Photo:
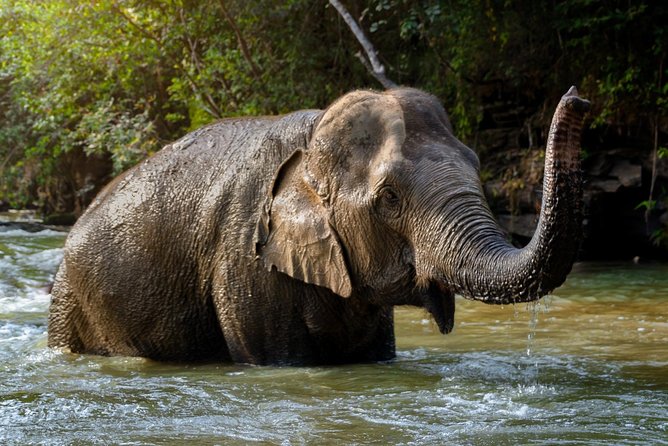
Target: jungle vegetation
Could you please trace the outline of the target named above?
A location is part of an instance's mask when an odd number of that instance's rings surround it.
[[[328,0],[218,0],[205,2],[188,0],[0,0],[0,203],[15,208],[34,207],[45,213],[78,211],[86,205],[88,187],[71,179],[72,158],[99,159],[109,164],[108,179],[188,132],[209,122],[229,116],[275,114],[306,108],[321,108],[352,88],[382,88],[361,61],[360,45]],[[449,112],[458,136],[481,152],[484,167],[485,146],[478,141],[479,130],[493,126],[486,111],[489,104],[508,104],[519,109],[516,126],[527,129],[524,146],[540,151],[540,130],[549,125],[551,110],[568,87],[573,84],[594,104],[589,123],[598,133],[583,150],[605,149],[605,141],[613,135],[635,138],[656,162],[667,157],[668,109],[668,3],[658,0],[368,0],[357,2],[343,1],[374,45],[390,79],[400,84],[422,88],[440,97]],[[641,205],[650,210],[667,198],[665,191],[654,190]],[[483,171],[487,176],[502,175],[492,168]]]

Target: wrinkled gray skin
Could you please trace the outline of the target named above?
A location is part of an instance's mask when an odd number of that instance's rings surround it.
[[[529,245],[520,251],[510,245],[494,220],[482,193],[477,155],[454,137],[446,113],[435,98],[418,90],[401,88],[382,93],[358,91],[345,95],[324,111],[303,111],[279,117],[224,120],[191,133],[125,173],[104,189],[70,232],[53,290],[49,324],[49,345],[83,353],[140,356],[161,360],[222,360],[258,364],[317,364],[388,360],[395,355],[392,306],[413,304],[429,311],[444,334],[453,328],[454,293],[495,304],[536,300],[561,284],[572,266],[579,241],[581,217],[581,186],[578,155],[581,119],[588,106],[572,88],[557,108],[548,143],[542,213],[537,231]]]

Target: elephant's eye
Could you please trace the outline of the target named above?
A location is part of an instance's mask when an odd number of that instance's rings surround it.
[[[396,192],[392,189],[388,187],[385,187],[381,192],[382,199],[387,203],[389,204],[393,203],[397,203],[399,200],[399,198]]]
[[[389,186],[384,186],[379,192],[378,196],[380,200],[381,208],[387,211],[389,210],[394,214],[398,211],[400,207],[401,201],[400,197],[396,190]]]

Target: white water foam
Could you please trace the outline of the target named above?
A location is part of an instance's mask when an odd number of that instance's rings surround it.
[[[33,325],[19,324],[11,322],[6,322],[4,323],[0,323],[0,345],[5,343],[8,344],[13,344],[17,342],[33,340],[44,333],[45,328]]]
[[[63,233],[47,230],[36,233],[31,233],[21,230],[12,230],[10,231],[0,232],[0,247],[4,243],[6,250],[4,254],[0,250],[0,315],[11,318],[19,314],[35,314],[47,312],[50,300],[47,288],[48,283],[52,281],[63,256],[63,248],[40,249],[38,245],[32,246],[31,242],[26,244],[16,241],[7,244],[3,236],[12,235],[25,236],[28,242],[28,237],[53,236],[63,237]]]
[[[3,228],[0,228],[0,237],[32,237],[30,238],[38,237],[42,237],[63,236],[67,233],[60,231],[50,229],[46,229],[41,231],[35,232],[26,231],[21,229],[13,229],[3,230]]]
[[[33,291],[24,296],[19,295],[7,296],[0,295],[0,314],[33,313],[42,313],[47,312],[50,301],[50,295],[44,292],[37,290],[33,290]]]
[[[0,251],[0,297],[16,295],[24,295],[32,290],[36,291],[52,280],[58,267],[62,260],[63,248],[55,248],[36,251],[32,249],[11,244],[5,244],[13,254],[3,255]]]
[[[22,264],[33,267],[40,270],[55,272],[62,260],[63,254],[63,248],[53,248],[27,255],[22,260]]]

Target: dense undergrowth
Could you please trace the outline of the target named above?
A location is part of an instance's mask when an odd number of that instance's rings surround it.
[[[360,46],[327,0],[252,1],[224,0],[205,2],[181,0],[160,1],[0,0],[0,205],[15,207],[36,207],[45,213],[80,212],[105,181],[188,131],[221,117],[280,113],[303,108],[322,108],[349,89],[380,88],[356,55]],[[524,159],[539,158],[554,105],[572,83],[594,104],[589,120],[593,131],[585,140],[584,154],[608,149],[611,137],[633,142],[659,163],[667,157],[668,75],[668,4],[660,1],[582,0],[549,1],[477,0],[369,0],[344,2],[374,43],[390,78],[401,84],[426,89],[439,97],[447,107],[458,136],[477,149],[483,161],[483,178],[500,178],[508,191],[523,187],[527,172],[519,172],[513,154],[520,150]],[[517,138],[498,147],[480,137],[484,131],[501,126],[518,128]],[[641,205],[650,210],[666,205],[668,193],[657,186]]]

